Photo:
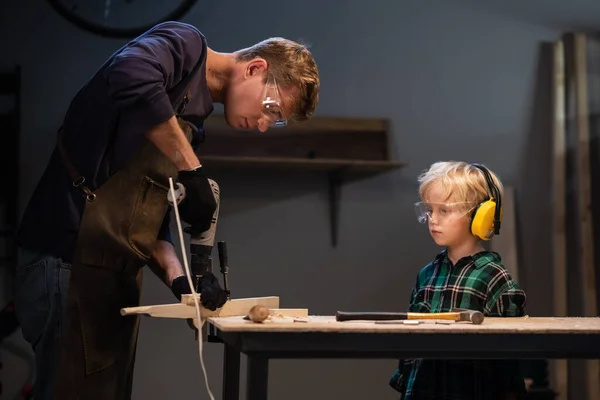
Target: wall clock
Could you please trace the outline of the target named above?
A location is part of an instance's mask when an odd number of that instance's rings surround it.
[[[115,38],[132,38],[146,31],[158,23],[169,20],[177,20],[184,16],[193,7],[197,0],[48,0],[53,9],[64,18],[81,29],[101,36]]]

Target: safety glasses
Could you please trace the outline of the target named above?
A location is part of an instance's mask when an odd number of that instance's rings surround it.
[[[417,217],[418,222],[425,224],[430,219],[438,223],[443,223],[455,221],[459,219],[473,211],[475,207],[472,203],[468,202],[440,203],[434,203],[421,201],[414,204],[415,213]]]
[[[277,128],[280,127],[286,127],[288,124],[283,112],[283,106],[281,100],[279,88],[274,77],[270,74],[268,74],[267,80],[263,94],[262,101],[262,112],[269,122],[269,126]]]

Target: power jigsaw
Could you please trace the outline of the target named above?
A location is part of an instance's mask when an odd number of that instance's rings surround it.
[[[199,233],[192,233],[188,227],[183,230],[190,235],[190,250],[191,260],[190,271],[192,275],[194,287],[197,288],[201,278],[209,272],[213,274],[213,265],[212,252],[214,245],[217,226],[220,208],[220,189],[218,184],[212,179],[208,179],[216,202],[216,207],[212,217],[211,225],[206,231]],[[229,272],[226,242],[220,241],[218,244],[218,250],[220,265],[220,271],[223,276],[223,289],[227,295],[227,299],[231,298],[228,282],[228,272]],[[175,197],[178,205],[185,197],[185,187],[180,183],[176,183],[175,193],[173,197],[170,192],[168,196],[170,204]]]

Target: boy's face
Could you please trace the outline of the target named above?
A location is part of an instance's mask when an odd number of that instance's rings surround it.
[[[456,246],[474,238],[470,230],[471,214],[475,207],[474,205],[466,202],[456,201],[452,197],[448,198],[446,194],[440,186],[435,184],[428,192],[426,197],[423,202],[419,203],[420,215],[427,220],[429,231],[436,244],[440,246]]]

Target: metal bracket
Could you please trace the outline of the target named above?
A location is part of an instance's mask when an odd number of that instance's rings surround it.
[[[341,186],[343,182],[343,177],[344,169],[338,169],[329,172],[328,178],[329,200],[330,226],[331,243],[333,247],[337,246],[338,239],[339,217],[339,207],[341,191]]]

